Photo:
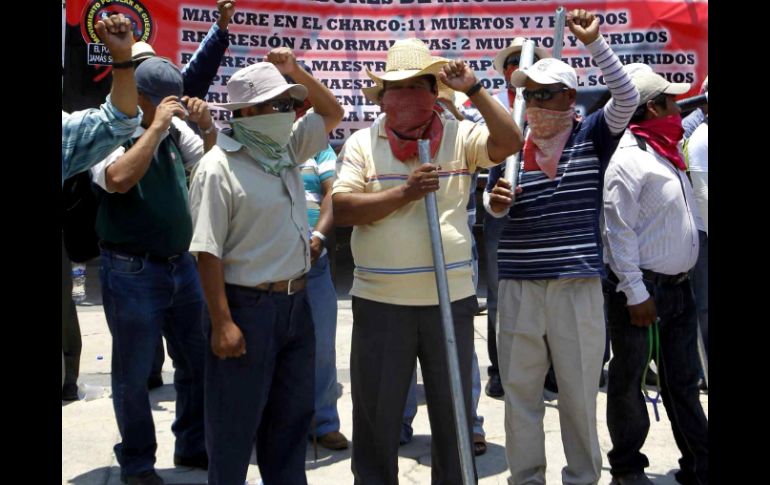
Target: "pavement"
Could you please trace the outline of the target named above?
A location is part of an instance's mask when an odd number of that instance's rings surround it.
[[[62,484],[89,485],[120,485],[119,470],[112,448],[120,440],[110,396],[111,341],[99,295],[95,262],[88,266],[86,303],[77,306],[83,342],[79,383],[89,395],[89,400],[62,403]],[[206,471],[188,468],[175,468],[173,464],[173,435],[170,428],[175,414],[175,396],[171,358],[166,358],[163,375],[166,385],[150,392],[150,396],[158,443],[156,468],[167,484],[194,485],[206,483]],[[350,264],[338,265],[338,297],[337,356],[338,380],[343,388],[338,403],[342,434],[352,438],[350,379],[350,348],[352,325],[351,301],[347,293],[350,287]],[[509,475],[505,457],[504,404],[502,400],[488,397],[482,392],[477,411],[484,419],[488,451],[475,459],[480,484],[506,484]],[[414,440],[399,449],[399,479],[401,484],[429,484],[431,479],[430,430],[421,377],[418,371],[418,412],[413,424]],[[650,404],[648,408],[651,422],[649,434],[642,450],[649,458],[650,467],[645,471],[655,485],[674,485],[679,456],[665,411],[660,403],[660,421],[656,423]],[[317,459],[309,442],[306,458],[306,469],[309,485],[353,484],[353,478],[350,466],[350,450],[332,451],[319,447]],[[547,403],[544,421],[547,462],[546,478],[548,483],[561,483],[561,470],[566,464],[561,438],[557,400]],[[598,393],[598,430],[603,459],[601,485],[609,484],[611,479],[606,454],[611,447],[606,421],[606,386]],[[475,347],[482,373],[482,391],[486,383],[486,367],[489,363],[487,348],[487,313],[475,317]],[[259,483],[259,471],[253,454],[247,477],[249,485]],[[701,392],[701,402],[708,417],[708,395]]]

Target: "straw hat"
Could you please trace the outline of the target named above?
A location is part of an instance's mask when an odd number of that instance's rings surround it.
[[[376,82],[373,86],[362,88],[363,95],[375,104],[380,105],[379,97],[384,86],[382,81],[395,81],[408,79],[425,75],[432,75],[436,78],[439,96],[450,100],[449,93],[455,94],[453,90],[439,81],[438,73],[450,60],[445,58],[431,56],[427,48],[423,42],[417,39],[408,39],[395,42],[393,46],[389,49],[386,64],[386,72],[380,78],[367,69],[367,75]],[[407,67],[425,65],[423,69],[408,69]],[[415,50],[419,54],[409,54]],[[395,66],[405,66],[403,69]]]
[[[397,40],[389,49],[387,53],[385,73],[379,76],[367,69],[366,73],[376,84],[381,84],[385,81],[400,81],[425,75],[432,75],[436,76],[439,71],[449,60],[432,57],[425,43],[418,39]]]
[[[526,39],[523,37],[516,37],[511,42],[507,48],[499,52],[495,57],[493,63],[494,68],[499,74],[504,76],[505,74],[504,64],[506,59],[511,55],[515,53],[520,52]],[[540,59],[549,58],[553,56],[545,49],[540,47],[534,47],[534,54]]]

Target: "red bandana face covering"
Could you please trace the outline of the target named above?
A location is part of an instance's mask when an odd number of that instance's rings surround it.
[[[682,126],[682,119],[680,114],[675,114],[660,118],[652,119],[629,125],[629,129],[636,135],[642,138],[653,147],[653,149],[676,166],[679,170],[686,171],[686,166],[678,146],[679,141],[683,138],[684,130]]]
[[[438,114],[434,111],[435,95],[429,90],[418,88],[408,88],[406,89],[386,90],[382,98],[382,110],[386,113],[385,126],[391,149],[395,157],[403,162],[418,156],[418,149],[417,140],[423,138],[430,139],[431,158],[435,156],[439,148],[443,132],[443,125]]]
[[[573,123],[576,119],[574,108],[564,111],[558,111],[532,107],[528,107],[526,111],[527,120],[531,129],[523,150],[525,171],[542,171],[552,180],[556,177],[558,163],[573,129]]]

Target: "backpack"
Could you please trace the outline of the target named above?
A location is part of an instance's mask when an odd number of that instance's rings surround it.
[[[90,169],[65,179],[62,189],[61,212],[61,222],[64,245],[70,260],[76,263],[84,263],[100,255],[99,239],[95,226],[98,211],[103,191],[92,182]],[[172,123],[169,130],[172,141],[179,150],[179,142],[181,133]]]

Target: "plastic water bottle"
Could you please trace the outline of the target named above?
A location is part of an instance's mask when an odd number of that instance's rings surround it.
[[[72,281],[73,285],[72,290],[72,297],[75,304],[79,304],[84,301],[86,296],[85,293],[86,265],[82,264],[73,264],[72,275]]]

